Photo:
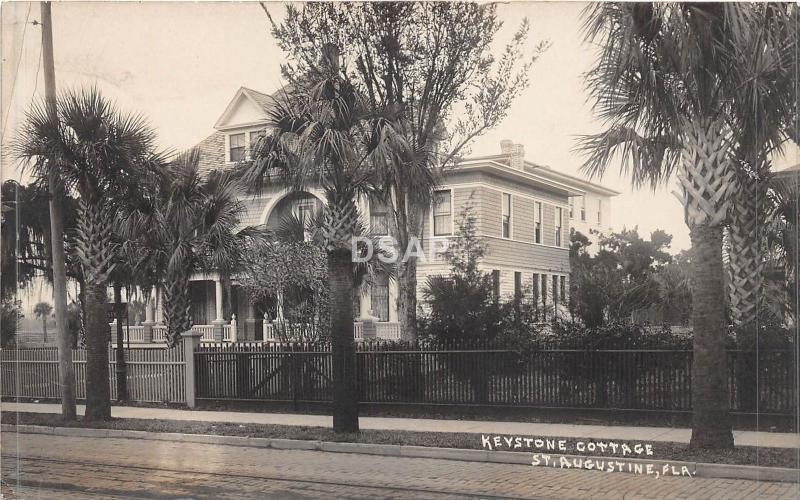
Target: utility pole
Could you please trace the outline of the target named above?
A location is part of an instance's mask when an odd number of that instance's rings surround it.
[[[63,200],[64,188],[57,171],[57,167],[51,157],[48,172],[49,205],[52,253],[54,300],[58,333],[59,384],[62,396],[62,416],[65,421],[76,421],[75,379],[72,358],[72,348],[68,322],[63,217]],[[41,2],[42,54],[46,105],[52,120],[57,120],[56,91],[53,50],[51,2]]]

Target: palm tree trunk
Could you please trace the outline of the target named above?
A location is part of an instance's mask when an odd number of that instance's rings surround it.
[[[727,355],[726,350],[724,268],[722,257],[722,229],[727,220],[732,192],[736,185],[724,132],[724,121],[700,118],[683,123],[681,168],[678,178],[682,191],[681,199],[684,205],[686,222],[690,229],[692,248],[693,288],[693,345],[692,392],[693,422],[690,448],[729,448],[733,446],[732,430],[729,415],[729,394],[727,382]]]
[[[86,347],[87,351],[86,372],[86,420],[110,420],[109,354],[110,330],[106,312],[108,275],[113,256],[111,227],[109,213],[103,202],[88,203],[81,197],[80,204],[80,214],[77,230],[77,251],[82,264],[86,285]]]
[[[121,304],[121,285],[115,282],[114,287],[114,301],[116,324],[116,342],[117,344],[115,352],[116,356],[116,363],[115,368],[117,383],[117,399],[121,401],[128,401],[127,382],[127,367],[125,359],[124,342],[122,323],[123,318]]]
[[[333,427],[335,433],[348,433],[359,432],[358,403],[356,372],[356,358],[353,331],[353,315],[352,298],[354,282],[352,258],[350,252],[341,248],[328,251],[328,267],[331,302],[331,323],[334,397],[333,408]]]
[[[58,331],[58,370],[62,401],[62,417],[64,421],[74,421],[77,417],[75,395],[75,378],[70,341],[70,334],[68,326],[66,270],[64,248],[63,207],[63,188],[53,168],[48,175],[50,223],[50,238],[53,272],[53,282],[54,306]]]
[[[723,300],[722,227],[698,225],[691,229],[693,281],[693,328],[694,334],[692,380],[693,425],[690,448],[726,448],[734,446],[729,415],[725,327],[725,305]]]
[[[417,319],[416,315],[417,303],[416,291],[417,287],[417,264],[415,256],[405,261],[399,260],[397,264],[397,272],[398,294],[396,302],[401,334],[403,340],[413,340],[417,338]]]
[[[106,285],[94,283],[87,286],[86,349],[87,353],[86,364],[86,408],[85,419],[90,421],[107,420],[111,418],[110,405],[109,370],[108,348],[110,335],[110,328],[107,321],[106,304]]]
[[[192,325],[190,313],[191,301],[189,291],[189,281],[188,274],[180,272],[168,273],[164,286],[164,304],[163,308],[164,320],[167,327],[167,333],[169,345],[173,347],[177,345],[181,338],[181,334],[191,329]]]

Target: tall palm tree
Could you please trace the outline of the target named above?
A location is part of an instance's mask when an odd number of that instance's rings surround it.
[[[694,357],[693,372],[693,430],[690,446],[700,448],[725,448],[733,446],[729,409],[725,345],[725,310],[722,256],[722,233],[730,210],[732,192],[737,188],[735,167],[732,162],[736,131],[731,122],[731,102],[744,82],[740,49],[748,44],[744,39],[756,28],[752,6],[747,4],[628,4],[604,3],[588,7],[585,27],[588,41],[599,41],[599,59],[587,76],[587,82],[595,102],[596,113],[609,126],[604,132],[582,138],[578,146],[588,154],[584,169],[591,174],[601,174],[616,154],[622,155],[622,171],[630,173],[635,187],[645,184],[658,185],[677,173],[685,220],[690,230],[692,244]]]
[[[44,178],[55,168],[67,190],[74,190],[79,195],[79,214],[76,231],[76,253],[82,266],[86,287],[86,408],[85,419],[102,420],[110,418],[110,397],[108,363],[109,326],[105,309],[108,277],[113,267],[112,227],[114,221],[111,200],[125,199],[137,188],[151,166],[160,162],[154,152],[155,134],[140,115],[122,113],[95,88],[68,91],[58,97],[56,116],[51,116],[44,104],[34,104],[28,113],[15,146],[18,157],[28,162],[37,177]]]
[[[334,396],[333,423],[335,432],[359,432],[358,407],[355,374],[355,351],[353,333],[354,266],[351,245],[359,220],[357,197],[368,192],[378,166],[390,160],[405,145],[394,127],[393,116],[389,113],[381,113],[369,108],[340,65],[340,55],[337,46],[325,45],[319,65],[309,77],[313,83],[307,87],[296,87],[291,94],[276,98],[269,112],[271,133],[257,144],[253,162],[244,166],[243,174],[249,185],[259,187],[270,181],[287,184],[297,191],[312,183],[319,183],[327,199],[323,214],[323,236],[330,282]]]
[[[739,63],[736,67],[741,74],[735,79],[742,83],[732,95],[731,122],[737,146],[735,152],[739,189],[735,190],[728,227],[729,257],[728,295],[731,318],[739,328],[737,334],[750,338],[755,330],[755,323],[763,293],[765,241],[764,230],[769,203],[767,195],[771,165],[769,159],[792,135],[797,136],[794,120],[796,110],[797,24],[793,18],[790,4],[751,4],[748,23],[752,28],[740,30],[738,42],[734,46]],[[749,344],[754,339],[742,339]]]
[[[189,279],[192,272],[199,270],[230,272],[243,258],[242,253],[252,239],[262,236],[262,230],[249,226],[240,229],[239,224],[245,209],[239,198],[243,193],[242,185],[233,173],[213,171],[204,179],[198,169],[199,151],[194,149],[179,155],[160,173],[151,177],[145,185],[147,194],[128,207],[121,218],[120,234],[129,240],[141,257],[138,267],[144,275],[143,284],[153,287],[153,271],[162,270],[164,278],[164,313],[169,345],[174,346],[180,341],[182,333],[191,329]]]

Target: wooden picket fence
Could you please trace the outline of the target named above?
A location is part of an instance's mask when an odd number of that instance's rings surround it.
[[[359,400],[366,403],[432,404],[457,406],[480,405],[680,411],[691,411],[692,351],[661,349],[538,349],[523,353],[496,347],[458,343],[447,345],[420,345],[396,343],[359,344],[356,354],[356,370]],[[328,345],[291,343],[253,344],[204,344],[195,351],[196,392],[198,399],[255,400],[308,402],[332,401],[332,355]],[[739,401],[740,389],[757,392],[756,398],[759,412],[789,415],[795,413],[797,396],[794,381],[796,366],[792,350],[764,350],[757,354],[740,351],[728,351],[728,378],[731,410],[748,412]],[[737,373],[737,358],[754,355],[758,358],[759,380],[742,382]]]
[[[186,402],[185,385],[185,362],[183,349],[149,348],[125,349],[127,369],[127,384],[130,400],[146,402],[166,402],[181,403]],[[61,398],[58,379],[58,354],[56,348],[37,348],[35,349],[11,349],[0,351],[0,394],[4,397],[42,398]],[[79,400],[86,397],[86,350],[76,348],[72,353],[76,384],[76,396]],[[109,371],[111,398],[116,400],[116,364],[114,351],[109,348]]]

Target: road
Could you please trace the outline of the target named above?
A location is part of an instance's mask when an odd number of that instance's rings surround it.
[[[37,499],[88,498],[275,498],[283,499],[330,498],[444,499],[451,498],[596,498],[600,499],[669,498],[723,498],[796,499],[800,491],[797,484],[697,478],[656,478],[629,474],[540,468],[518,465],[477,463],[442,460],[360,455],[140,440],[16,434],[3,432],[2,437],[2,466],[3,492],[7,498]]]

